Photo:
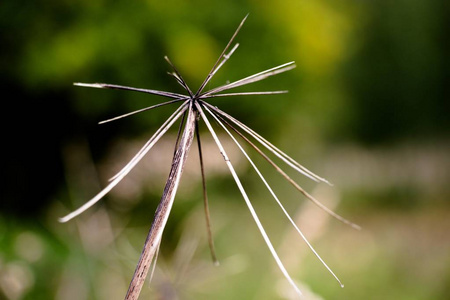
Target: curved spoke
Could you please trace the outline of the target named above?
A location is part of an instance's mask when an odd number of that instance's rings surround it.
[[[178,99],[169,101],[151,106],[141,109],[134,111],[118,116],[102,121],[99,122],[99,124],[103,124],[130,116],[136,114],[146,111],[163,106],[170,104],[179,102],[188,99],[186,98],[184,99]]]
[[[343,284],[331,269],[320,256],[313,247],[304,235],[302,231],[298,227],[284,207],[281,202],[272,189],[264,177],[250,157],[249,157],[247,153],[236,139],[220,120],[217,116],[206,107],[205,108],[206,111],[211,114],[216,121],[225,131],[230,137],[240,150],[249,162],[260,178],[285,215],[295,229],[299,235],[304,241],[308,246],[313,253],[321,262],[324,266],[338,282],[343,288]]]
[[[327,180],[315,174],[300,164],[269,142],[264,138],[246,125],[235,118],[216,107],[213,106],[206,102],[203,103],[214,111],[225,117],[234,123],[260,143],[267,149],[283,161],[292,168],[298,172],[311,179],[317,182],[324,182],[331,185]]]
[[[170,92],[156,90],[148,89],[137,88],[125,86],[111,84],[99,83],[87,84],[89,83],[74,83],[74,85],[84,87],[100,88],[109,89],[127,90],[145,93],[152,94],[165,97],[176,99],[181,99],[186,98],[186,95]]]
[[[196,107],[214,139],[232,175],[234,180],[240,191],[256,224],[265,242],[277,264],[280,270],[288,281],[296,291],[299,296],[303,295],[299,289],[287,271],[280,259],[270,240],[253,207],[241,183],[239,178],[232,165],[226,153],[226,152],[216,134],[199,104],[196,104]]]
[[[183,110],[179,112],[177,116],[173,118],[170,122],[155,133],[149,141],[139,153],[129,163],[125,166],[103,190],[94,197],[79,208],[65,216],[59,219],[60,222],[66,222],[81,214],[96,203],[102,198],[124,178],[143,157],[154,145],[166,132],[188,107],[186,105]]]

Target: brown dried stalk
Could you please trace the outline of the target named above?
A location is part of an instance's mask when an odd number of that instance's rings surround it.
[[[130,300],[138,299],[141,290],[153,259],[161,241],[162,234],[171,210],[184,166],[193,140],[195,129],[196,117],[196,113],[190,106],[184,131],[173,158],[172,165],[161,200],[155,214],[154,220],[146,240],[138,263],[127,293],[125,299]]]

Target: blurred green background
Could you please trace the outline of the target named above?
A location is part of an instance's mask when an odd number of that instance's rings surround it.
[[[123,299],[168,175],[176,131],[174,127],[140,165],[100,203],[67,225],[58,223],[57,219],[94,196],[175,109],[172,105],[99,127],[98,121],[163,101],[155,96],[129,92],[73,87],[72,82],[102,82],[180,92],[180,87],[165,73],[170,69],[162,57],[168,55],[193,89],[199,86],[244,15],[251,13],[236,40],[241,46],[206,88],[210,88],[295,59],[298,68],[240,90],[290,90],[288,95],[221,98],[210,101],[259,132],[304,165],[334,183],[334,187],[314,184],[302,176],[289,173],[322,202],[363,227],[359,232],[328,217],[325,213],[309,203],[251,150],[247,149],[302,230],[325,260],[346,285],[342,290],[292,229],[242,155],[224,134],[220,136],[283,262],[308,299],[450,299],[450,143],[449,58],[450,4],[445,0],[373,1],[253,1],[37,1],[5,0],[0,3],[0,85],[3,101],[2,116],[3,148],[0,217],[0,299]],[[296,299],[292,291],[270,255],[208,132],[202,130],[212,223],[220,268],[212,265],[207,244],[196,148],[192,150],[165,233],[154,279],[144,287],[141,299]]]

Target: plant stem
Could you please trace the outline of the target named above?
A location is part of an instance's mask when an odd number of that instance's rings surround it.
[[[172,166],[164,190],[162,197],[155,214],[154,220],[146,240],[138,263],[125,298],[125,300],[137,300],[152,262],[161,240],[162,234],[170,213],[184,166],[188,155],[189,150],[193,140],[195,129],[196,112],[193,108],[191,103],[188,111],[188,115],[183,134],[172,161]]]

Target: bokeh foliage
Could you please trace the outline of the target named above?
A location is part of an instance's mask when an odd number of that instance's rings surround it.
[[[100,120],[159,102],[160,98],[134,93],[73,87],[72,82],[102,82],[180,92],[179,86],[165,73],[170,69],[162,57],[168,54],[193,89],[200,85],[241,19],[249,12],[250,16],[237,39],[241,46],[208,87],[219,85],[295,59],[297,69],[248,87],[244,91],[289,89],[289,95],[212,100],[216,104],[276,143],[301,162],[335,182],[343,200],[338,211],[368,229],[358,234],[332,221],[315,241],[318,249],[347,285],[342,291],[309,253],[302,262],[289,267],[313,292],[328,299],[448,299],[449,292],[448,234],[441,228],[448,228],[450,103],[449,98],[449,5],[445,0],[375,1],[295,1],[291,0],[243,1],[5,1],[0,4],[0,85],[4,105],[2,121],[4,136],[0,214],[0,299],[66,299],[74,291],[73,299],[120,299],[128,283],[159,198],[170,163],[167,147],[156,150],[147,169],[141,170],[126,188],[111,196],[78,221],[63,226],[56,222],[57,217],[94,195],[116,169],[111,161],[125,162],[132,154],[130,145],[140,145],[172,111],[173,107],[163,108],[108,125],[98,126]],[[224,265],[220,268],[211,267],[204,235],[199,174],[192,171],[183,183],[163,239],[161,265],[149,295],[179,293],[182,299],[275,299],[289,290],[282,282],[229,176],[212,168],[208,182],[216,241]],[[282,233],[288,228],[273,211],[252,171],[243,163],[239,170],[276,244],[283,245]],[[281,196],[288,199],[298,197],[275,174],[272,179]],[[199,241],[191,260],[176,251],[191,253],[192,241]],[[293,212],[302,210],[296,202],[287,204]],[[316,186],[299,179],[310,190]],[[210,154],[219,163],[221,157]]]

